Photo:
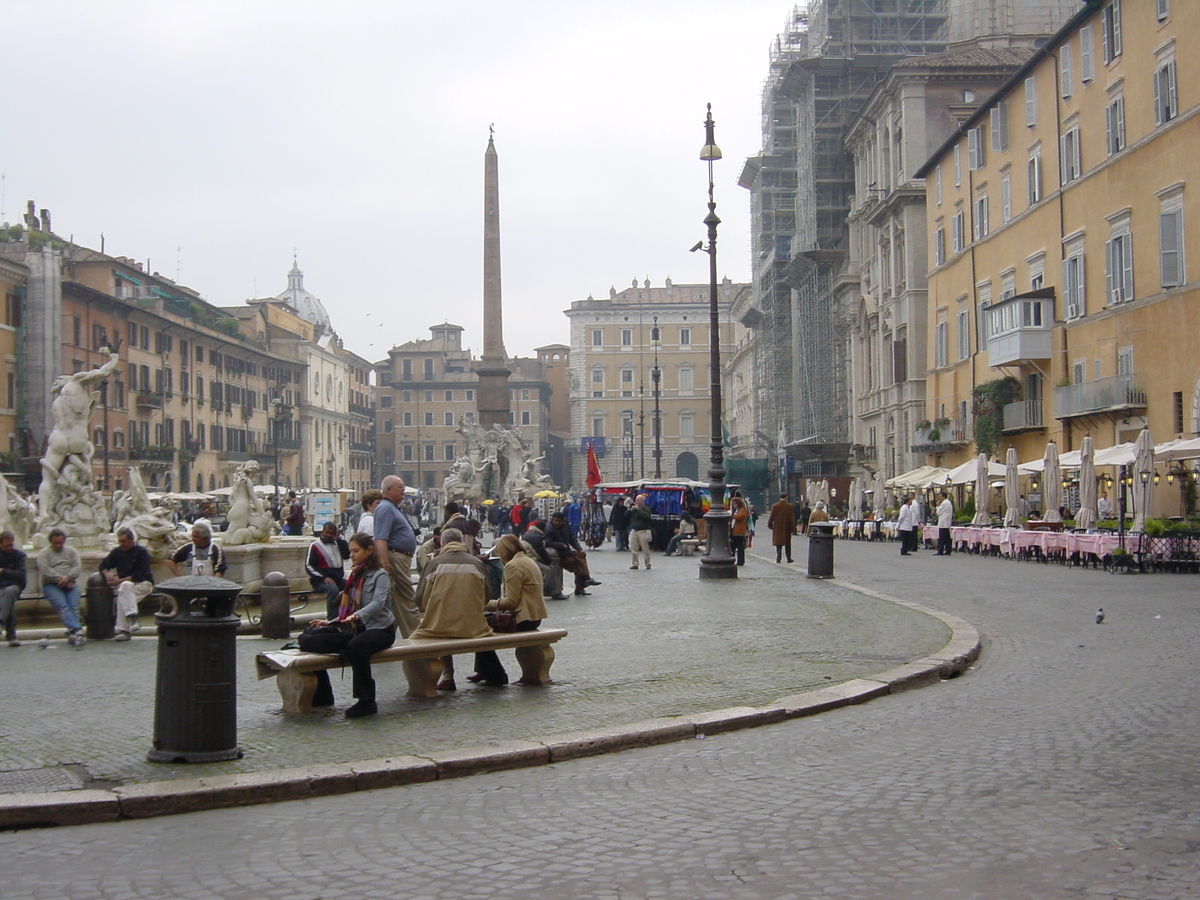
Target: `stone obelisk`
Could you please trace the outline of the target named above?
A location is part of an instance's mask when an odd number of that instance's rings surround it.
[[[484,343],[480,365],[477,370],[478,382],[477,402],[479,423],[486,428],[495,425],[508,425],[510,412],[509,371],[506,367],[506,356],[503,343],[498,174],[498,158],[494,145],[493,135],[489,132],[489,140],[485,155],[484,206]]]

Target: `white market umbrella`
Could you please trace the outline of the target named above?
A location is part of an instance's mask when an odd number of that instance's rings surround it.
[[[1059,511],[1062,501],[1061,471],[1056,443],[1050,440],[1047,445],[1044,458],[1043,487],[1044,508],[1043,521],[1050,523],[1062,522],[1062,517]]]
[[[1004,520],[1005,528],[1020,528],[1020,494],[1018,464],[1016,449],[1010,446],[1006,454],[1006,473],[1004,485],[1006,510]]]
[[[1081,464],[1081,450],[1075,450],[1064,453],[1059,456],[1059,462],[1060,470],[1069,470],[1078,469]],[[1020,463],[1018,469],[1021,474],[1032,474],[1044,472],[1045,461],[1044,457],[1025,463]]]
[[[980,453],[976,461],[975,493],[976,511],[973,521],[973,525],[991,525],[990,509],[989,462],[987,454]]]
[[[1135,443],[1136,451],[1133,469],[1133,484],[1134,518],[1131,530],[1137,532],[1143,531],[1152,506],[1154,493],[1154,448],[1150,435],[1149,429],[1143,429]]]
[[[849,518],[854,519],[861,518],[863,505],[863,487],[861,479],[857,476],[852,478],[850,490],[850,495]]]
[[[887,506],[886,499],[887,490],[883,473],[880,471],[875,474],[873,500],[876,520],[881,521],[885,518],[885,511]]]
[[[1098,466],[1110,466],[1131,465],[1135,459],[1135,443],[1130,442],[1119,444],[1095,451],[1094,464]]]
[[[1200,438],[1181,438],[1155,446],[1155,459],[1159,461],[1168,461],[1200,458]]]
[[[1080,482],[1079,494],[1080,500],[1080,507],[1076,515],[1076,528],[1089,530],[1095,528],[1097,520],[1097,506],[1098,502],[1094,460],[1094,450],[1092,438],[1089,434],[1084,437],[1081,449]]]
[[[948,483],[952,485],[964,485],[978,481],[979,459],[970,459],[960,465],[943,473],[941,477],[932,482],[934,486],[940,488]],[[1006,467],[999,462],[989,461],[987,465],[987,471],[990,478],[997,479],[1003,479],[1006,474]]]

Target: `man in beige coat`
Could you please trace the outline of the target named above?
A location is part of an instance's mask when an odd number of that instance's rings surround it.
[[[409,636],[413,639],[455,639],[485,637],[493,633],[484,616],[484,609],[488,599],[487,567],[464,545],[462,532],[455,528],[444,528],[441,533],[441,549],[426,565],[421,574],[415,597],[417,605],[425,610],[419,628]],[[479,683],[495,686],[507,684],[508,678],[494,650],[476,654],[476,673],[480,675]],[[443,690],[455,690],[453,657],[442,657],[443,671],[438,687]]]

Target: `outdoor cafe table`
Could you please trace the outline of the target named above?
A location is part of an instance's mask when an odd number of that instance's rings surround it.
[[[1018,529],[970,527],[952,527],[952,538],[955,544],[965,543],[969,547],[984,550],[990,549],[1008,555],[1036,548],[1045,556],[1052,554],[1062,554],[1067,557],[1077,554],[1093,554],[1100,557],[1110,553],[1119,546],[1120,540],[1118,535],[1102,533],[1082,534],[1066,532],[1034,531]]]

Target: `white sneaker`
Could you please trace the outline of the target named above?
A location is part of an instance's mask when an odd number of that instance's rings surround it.
[[[140,630],[143,626],[139,619],[136,615],[131,615],[127,617],[130,625],[130,632],[134,633]]]
[[[114,635],[113,640],[116,641],[129,641],[131,638],[130,633],[126,631],[119,631]]]

